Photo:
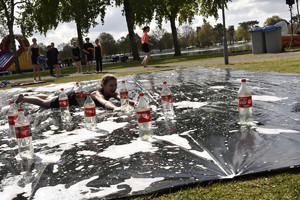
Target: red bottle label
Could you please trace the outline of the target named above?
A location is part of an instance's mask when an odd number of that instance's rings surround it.
[[[76,98],[83,98],[84,96],[83,95],[83,91],[78,92],[74,93],[76,94]]]
[[[172,103],[172,95],[171,94],[169,95],[163,95],[161,96],[161,100],[163,104],[166,103]]]
[[[128,99],[128,91],[124,91],[126,92],[120,92],[120,98],[123,99]]]
[[[246,97],[238,97],[238,107],[243,108],[247,108],[252,107],[252,96],[248,96]]]
[[[84,112],[86,117],[92,117],[96,115],[95,107],[91,107],[93,108],[84,108]]]
[[[69,102],[68,99],[59,99],[59,107],[68,107],[69,106]]]
[[[18,116],[18,114],[16,113],[14,114],[10,114],[8,115],[8,119],[9,125],[15,125],[16,120]]]
[[[138,111],[136,112],[137,116],[138,123],[141,123],[150,122],[150,110],[147,110],[143,111]]]
[[[17,138],[24,138],[32,136],[32,133],[30,131],[30,125],[25,126],[15,127],[16,137]]]

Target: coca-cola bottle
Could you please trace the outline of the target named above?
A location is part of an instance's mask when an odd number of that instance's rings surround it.
[[[152,129],[151,121],[150,108],[148,104],[148,103],[144,97],[144,93],[139,93],[139,100],[136,110],[137,119],[139,127],[139,137],[143,140],[147,140],[151,139],[153,134]]]
[[[85,123],[86,129],[87,129],[91,130],[96,128],[96,113],[95,104],[91,97],[91,94],[89,93],[87,93],[87,98],[84,104],[84,109]]]
[[[246,83],[246,79],[241,79],[241,83],[242,82],[237,96],[238,100],[239,118],[240,124],[251,124],[253,120],[252,117],[252,94],[250,90],[247,86]]]
[[[165,80],[163,83],[163,87],[161,93],[161,99],[163,111],[165,118],[169,119],[173,119],[175,115],[172,101],[172,94],[170,89],[168,88],[167,83]]]
[[[15,128],[16,138],[19,149],[19,153],[22,159],[23,158],[31,159],[34,157],[34,153],[32,143],[32,136],[30,124],[26,117],[25,118],[24,113],[22,108],[19,108],[18,111],[18,117],[15,123]]]
[[[127,88],[125,84],[125,83],[124,79],[122,82],[122,86],[120,90],[121,107],[121,111],[124,111],[125,112],[129,110],[128,92]]]
[[[10,102],[10,107],[7,114],[8,118],[8,121],[10,133],[12,137],[12,138],[16,138],[15,131],[15,123],[18,116],[18,110],[17,106],[12,99]]]
[[[71,117],[69,109],[69,102],[68,97],[65,93],[63,88],[61,88],[61,92],[59,96],[59,105],[61,112],[61,119],[64,127],[68,126],[71,120]]]
[[[76,101],[77,99],[78,105],[79,107],[83,107],[85,101],[84,94],[83,90],[80,84],[78,83],[80,82],[76,82],[75,89]]]

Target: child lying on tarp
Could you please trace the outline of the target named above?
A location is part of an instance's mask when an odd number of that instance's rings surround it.
[[[118,107],[108,100],[111,98],[116,98],[114,99],[120,100],[120,95],[116,92],[117,86],[117,79],[114,75],[108,74],[104,76],[100,82],[99,86],[91,91],[89,91],[91,94],[92,98],[97,106],[106,108],[118,111],[120,110],[120,107]],[[51,97],[47,95],[42,94],[36,95],[27,96],[22,94],[20,94],[17,99],[16,102],[18,104],[24,102],[33,104],[48,108],[59,108],[59,105],[58,96],[54,97]],[[78,104],[76,98],[75,91],[71,91],[66,93],[68,97],[69,101],[69,106],[77,106]],[[132,100],[128,100],[131,105],[135,105],[137,103],[136,102]]]

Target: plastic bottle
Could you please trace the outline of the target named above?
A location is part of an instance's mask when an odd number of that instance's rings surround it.
[[[69,109],[69,102],[68,97],[65,93],[63,88],[61,88],[61,92],[59,96],[59,105],[61,112],[61,118],[63,125],[64,126],[68,126],[69,122],[71,121],[71,117]]]
[[[172,94],[170,89],[168,88],[167,83],[165,80],[163,83],[163,88],[161,92],[161,99],[163,111],[165,118],[169,119],[173,119],[175,117],[173,105],[172,100]]]
[[[139,93],[139,100],[136,110],[137,119],[139,127],[139,137],[143,140],[147,140],[151,139],[153,134],[152,129],[151,121],[150,108],[148,104],[148,103],[144,97],[144,93]]]
[[[32,144],[32,135],[29,121],[27,119],[24,115],[23,109],[19,107],[18,112],[18,117],[15,123],[15,128],[16,138],[19,149],[19,153],[22,159],[23,158],[32,159],[34,156],[34,152]]]
[[[122,82],[122,86],[120,90],[121,107],[121,111],[125,111],[124,112],[128,111],[130,107],[129,106],[128,96],[128,92],[127,88],[125,84],[125,83],[124,79]]]
[[[8,118],[8,121],[10,133],[12,137],[12,138],[16,139],[15,128],[15,123],[18,116],[18,110],[17,106],[12,99],[10,102],[10,107],[7,114]]]
[[[79,108],[80,107],[83,107],[85,101],[84,94],[83,90],[80,84],[78,83],[80,82],[76,82],[75,89],[76,99],[78,103]]]
[[[247,86],[246,83],[246,79],[241,79],[241,83],[242,82],[237,96],[238,100],[239,118],[240,124],[251,124],[253,120],[252,115],[252,94],[250,90]]]
[[[92,94],[88,93],[87,94],[87,98],[84,104],[84,108],[85,122],[86,129],[90,130],[95,129],[97,124],[96,123],[96,113],[95,104],[90,95]]]

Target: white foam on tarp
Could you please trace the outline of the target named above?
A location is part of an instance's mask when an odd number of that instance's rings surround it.
[[[209,160],[215,161],[207,151],[204,151],[200,152],[195,150],[191,150],[189,151],[197,155],[198,156],[203,158]]]
[[[58,165],[54,165],[53,168],[53,173],[59,172],[58,171]]]
[[[107,132],[112,133],[113,131],[123,127],[127,125],[128,123],[129,122],[124,122],[118,123],[111,121],[104,121],[102,122],[97,124],[97,128],[99,129],[109,131]]]
[[[265,128],[258,127],[257,126],[256,131],[262,134],[273,134],[288,133],[298,133],[300,132],[296,130],[280,129],[275,128],[277,129]]]
[[[19,194],[25,193],[23,195],[23,196],[28,198],[30,196],[32,188],[31,186],[32,184],[30,183],[26,184],[24,188],[19,186],[18,183],[23,177],[23,175],[17,175],[19,176],[10,177],[2,180],[1,184],[2,186],[3,191],[0,192],[0,194],[1,200],[9,200],[13,199]]]
[[[47,200],[58,199],[70,200],[79,199],[99,198],[125,190],[124,188],[118,188],[119,185],[123,185],[125,184],[131,186],[131,193],[145,190],[148,187],[153,183],[164,180],[165,179],[160,177],[156,178],[132,178],[128,179],[123,182],[116,185],[112,185],[109,187],[102,187],[98,188],[92,187],[87,187],[88,183],[98,178],[98,176],[95,176],[77,183],[67,188],[62,184],[57,185],[52,187],[51,186],[45,187],[40,188],[36,193],[34,199],[38,200],[39,199]]]
[[[90,156],[95,155],[98,153],[91,151],[78,151],[77,154],[82,155]]]
[[[2,126],[0,126],[0,130],[4,130],[9,129],[9,127],[8,123]]]
[[[208,88],[216,90],[220,89],[224,89],[226,87],[224,86],[212,86]]]
[[[253,95],[252,98],[252,100],[258,101],[273,102],[284,100],[288,99],[288,97],[278,97],[274,96],[262,95],[263,96],[259,95]]]
[[[139,152],[149,152],[153,153],[157,151],[158,149],[157,147],[153,147],[151,142],[143,141],[139,139],[137,139],[128,144],[120,145],[113,145],[109,147],[102,152],[98,154],[98,156],[105,157],[113,159],[117,159],[125,157],[129,157],[129,156]]]
[[[183,102],[179,102],[173,103],[174,106],[178,108],[194,108],[194,109],[202,107],[208,105],[208,103],[206,102],[197,102],[185,101],[181,101]]]
[[[182,147],[186,149],[191,149],[191,145],[190,147],[188,140],[184,139],[186,138],[181,137],[177,134],[172,134],[174,135],[157,136],[153,137],[156,139],[167,141],[173,143],[171,144],[178,145],[174,147]]]

